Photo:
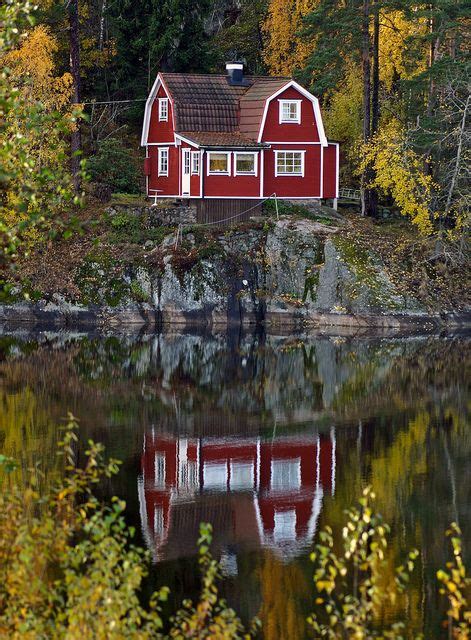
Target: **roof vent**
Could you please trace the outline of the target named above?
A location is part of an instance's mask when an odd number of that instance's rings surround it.
[[[229,84],[234,85],[240,85],[244,84],[243,70],[244,66],[242,62],[226,62],[226,68],[228,79]]]

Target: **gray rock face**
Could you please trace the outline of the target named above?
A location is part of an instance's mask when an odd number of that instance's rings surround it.
[[[84,281],[96,283],[85,304],[71,304],[56,295],[49,303],[40,303],[25,311],[24,306],[11,310],[12,317],[48,318],[59,315],[59,325],[80,323],[81,319],[109,324],[181,324],[232,325],[257,323],[295,325],[390,326],[440,324],[440,318],[430,317],[417,301],[404,297],[397,289],[379,260],[373,253],[354,246],[344,236],[340,227],[311,220],[282,217],[277,221],[258,225],[246,230],[223,231],[206,245],[198,245],[196,232],[185,237],[186,249],[175,252],[174,241],[160,243],[161,261],[137,266],[128,265],[121,277],[114,271],[101,273],[103,266],[88,263]],[[0,320],[5,317],[6,311],[0,309]]]

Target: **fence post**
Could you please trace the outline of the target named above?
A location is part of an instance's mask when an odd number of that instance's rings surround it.
[[[276,214],[277,220],[279,220],[279,215],[277,199],[276,193],[272,194],[274,195],[275,202]]]

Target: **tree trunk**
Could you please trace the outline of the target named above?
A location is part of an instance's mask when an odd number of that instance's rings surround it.
[[[374,12],[373,47],[372,82],[372,96],[371,101],[372,105],[371,126],[371,136],[375,136],[378,130],[380,113],[379,90],[379,39],[380,35],[379,8],[379,0],[374,0],[374,4],[373,8]],[[369,215],[376,217],[378,212],[378,195],[376,189],[370,189],[370,210]],[[375,173],[373,168],[371,168],[371,179],[375,179]]]
[[[80,104],[81,94],[80,67],[80,51],[79,28],[78,0],[69,0],[68,8],[69,26],[70,68],[73,81],[73,103]],[[80,165],[81,137],[80,126],[77,121],[76,127],[71,136],[71,166],[74,188],[77,193],[80,189]]]
[[[363,140],[365,144],[369,142],[371,131],[371,79],[370,46],[369,21],[370,19],[370,0],[363,0],[362,37],[362,64],[363,86]],[[361,183],[361,195],[362,215],[370,215],[370,190],[365,186],[369,183],[370,175],[368,166],[363,173]]]

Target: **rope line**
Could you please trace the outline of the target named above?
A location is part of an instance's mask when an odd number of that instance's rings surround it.
[[[200,223],[188,224],[184,225],[181,223],[177,226],[174,249],[176,249],[178,245],[178,239],[182,240],[182,236],[183,228],[186,227],[190,228],[212,226],[210,225],[218,224],[232,220],[243,215],[260,206],[265,202],[273,198],[275,199],[276,214],[278,219],[278,204],[277,200],[276,193],[274,193],[259,202],[255,205],[245,210],[227,218],[221,220],[204,223]]]

